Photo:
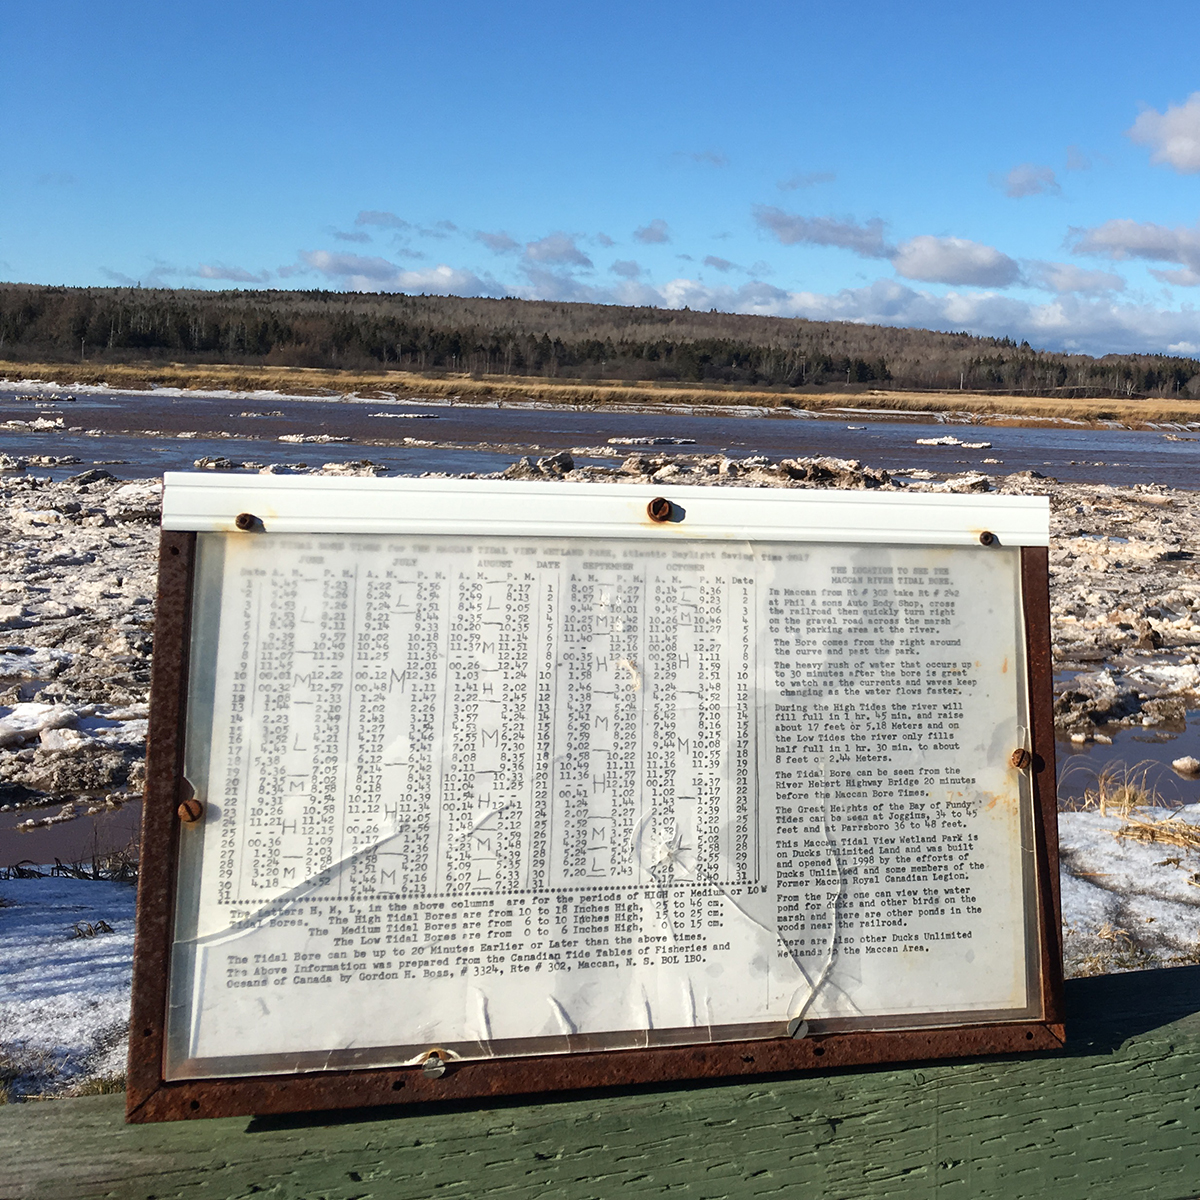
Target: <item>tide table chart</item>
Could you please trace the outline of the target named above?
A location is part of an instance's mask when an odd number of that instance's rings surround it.
[[[1061,1041],[1046,588],[1047,504],[1042,498],[444,480],[167,477],[145,856],[135,991],[130,1119],[399,1102],[1060,1045]]]

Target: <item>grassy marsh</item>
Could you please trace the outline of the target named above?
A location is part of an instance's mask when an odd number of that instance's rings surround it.
[[[1117,421],[1134,428],[1150,423],[1200,423],[1200,399],[1089,399],[963,391],[902,391],[879,389],[839,392],[807,392],[611,381],[581,381],[478,374],[425,374],[396,370],[364,371],[272,366],[200,365],[178,363],[102,364],[23,363],[0,361],[0,379],[132,389],[154,386],[196,390],[275,391],[287,394],[322,396],[354,394],[365,398],[406,397],[453,398],[464,403],[558,404],[590,408],[717,407],[793,408],[824,412],[846,409],[913,413],[972,414],[992,424],[1019,424],[1053,420],[1093,422]]]

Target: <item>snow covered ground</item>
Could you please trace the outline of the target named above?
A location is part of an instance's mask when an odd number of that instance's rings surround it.
[[[129,884],[62,878],[0,880],[0,1091],[15,1097],[67,1090],[89,1079],[116,1080],[124,1075],[129,1016],[135,887]]]
[[[1180,841],[1195,840],[1192,848],[1167,839],[1148,842],[1114,836],[1127,822],[1125,817],[1092,811],[1060,813],[1059,819],[1064,948],[1068,975],[1096,974],[1160,966],[1200,963],[1200,804],[1176,810],[1145,808],[1130,814],[1135,822],[1156,826],[1160,837],[1178,832]]]

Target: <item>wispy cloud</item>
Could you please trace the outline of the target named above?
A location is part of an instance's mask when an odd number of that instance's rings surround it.
[[[723,168],[729,165],[729,158],[723,153],[712,150],[707,150],[696,152],[683,152],[682,156],[698,164],[718,168]]]
[[[515,293],[525,298],[533,298],[559,300],[567,302],[592,302],[610,295],[608,289],[600,288],[576,277],[566,270],[552,270],[535,263],[528,263],[522,268],[527,281],[526,285],[513,289]]]
[[[566,265],[587,268],[593,267],[592,260],[577,246],[575,237],[558,230],[538,240],[527,243],[525,249],[525,259],[531,263],[550,265]]]
[[[407,230],[412,228],[411,224],[392,212],[377,210],[364,210],[359,212],[355,220],[355,226],[372,226],[400,230]]]
[[[520,250],[520,244],[504,231],[490,232],[480,230],[475,232],[473,236],[475,240],[481,243],[494,253],[501,254],[512,253]]]
[[[615,274],[624,278],[631,279],[638,278],[643,272],[642,268],[635,260],[618,260],[611,265],[610,270]]]
[[[1200,172],[1200,90],[1191,94],[1182,105],[1169,105],[1163,113],[1151,108],[1141,113],[1127,133],[1132,142],[1151,148],[1151,162],[1168,165],[1181,174],[1192,174]]]
[[[635,230],[633,234],[634,239],[643,244],[662,244],[670,241],[670,233],[666,221],[660,218],[652,220],[646,225]]]
[[[368,243],[372,241],[372,237],[364,230],[360,230],[349,232],[333,230],[331,235],[338,240],[353,243]]]
[[[1069,171],[1088,171],[1092,166],[1091,160],[1078,145],[1073,144],[1067,147],[1065,168]]]
[[[616,244],[615,241],[604,232],[599,232],[594,235],[593,240],[596,244],[603,248],[610,248]]]
[[[1023,162],[1003,174],[994,174],[989,177],[992,185],[1002,190],[1008,197],[1016,199],[1042,194],[1056,194],[1061,192],[1061,186],[1052,167]]]
[[[66,171],[53,171],[40,174],[35,178],[38,186],[61,187],[67,187],[75,184],[79,181],[74,174]]]
[[[177,286],[176,281],[182,277],[198,277],[199,270],[182,268],[156,258],[137,278],[104,266],[99,267],[99,273],[112,282],[126,286],[166,287]]]
[[[1030,285],[1039,289],[1062,295],[1068,294],[1099,295],[1123,291],[1127,285],[1122,277],[1111,272],[1080,267],[1074,264],[1036,261],[1026,265],[1025,274]]]
[[[711,268],[723,273],[727,273],[733,270],[739,269],[736,264],[719,256],[709,255],[703,261],[703,265]]]
[[[786,179],[778,181],[777,186],[780,191],[788,192],[810,187],[823,183],[836,181],[836,173],[824,171],[825,172],[803,172],[795,174]]]
[[[201,264],[195,271],[196,276],[203,279],[258,284],[267,282],[271,277],[270,271],[253,272],[238,266],[217,263],[215,264]]]
[[[1174,264],[1180,269],[1172,270],[1151,269],[1151,273],[1163,282],[1180,286],[1200,286],[1200,226],[1172,228],[1152,223],[1123,219],[1113,219],[1093,228],[1071,229],[1072,254],[1102,257],[1115,261],[1133,259]]]
[[[888,258],[894,253],[894,248],[887,243],[884,237],[884,222],[877,218],[861,224],[850,218],[811,217],[789,214],[776,207],[760,205],[753,210],[754,220],[759,227],[773,234],[780,243],[785,245],[808,244],[843,248],[867,258]]]

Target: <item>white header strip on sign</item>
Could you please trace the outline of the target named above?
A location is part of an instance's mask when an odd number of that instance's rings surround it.
[[[168,530],[233,533],[238,513],[251,513],[268,533],[401,533],[602,537],[849,542],[938,545],[977,545],[982,531],[992,532],[1001,546],[1047,546],[1049,542],[1049,501],[1045,497],[858,491],[414,478],[215,475],[174,472],[165,475],[162,527]],[[677,511],[670,522],[651,522],[645,506],[656,496],[669,500]]]

